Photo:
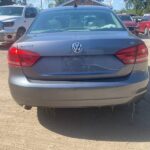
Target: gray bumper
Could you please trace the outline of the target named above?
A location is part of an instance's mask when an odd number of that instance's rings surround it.
[[[16,33],[12,32],[10,32],[3,30],[5,31],[0,31],[0,44],[11,43],[15,41],[16,39]]]
[[[124,104],[134,100],[138,100],[147,90],[147,88],[149,77],[148,72],[143,72],[142,74],[140,71],[138,75],[138,73],[134,73],[128,77],[127,77],[123,79],[115,79],[111,81],[100,81],[94,82],[60,81],[30,81],[26,79],[27,78],[21,75],[16,77],[17,76],[12,76],[9,80],[9,82],[11,93],[14,98],[19,105],[39,106],[58,107],[58,108],[65,107],[98,107],[102,106],[115,105]]]

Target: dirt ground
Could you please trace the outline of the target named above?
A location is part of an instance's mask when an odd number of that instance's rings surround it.
[[[106,108],[78,109],[60,109],[55,112],[55,117],[51,118],[48,112],[43,111],[42,109],[38,109],[34,108],[30,111],[26,111],[15,103],[10,94],[9,89],[7,82],[8,75],[7,60],[7,50],[0,50],[0,84],[1,88],[0,93],[0,150],[150,150],[150,87],[145,99],[136,106],[136,111],[134,119],[134,122],[131,122],[131,118],[132,106],[120,106],[115,108],[113,113],[110,107]],[[145,40],[145,41],[150,49],[150,40]]]

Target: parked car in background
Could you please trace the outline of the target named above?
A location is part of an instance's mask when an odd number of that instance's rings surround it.
[[[10,5],[8,6],[1,6],[0,9],[0,43],[3,44],[12,43],[17,39],[18,39],[24,34],[31,24],[36,16],[38,12],[36,8],[28,6]]]
[[[146,14],[142,15],[144,16],[150,16],[150,13]]]
[[[143,16],[132,16],[133,20],[138,23],[138,22],[142,21]]]
[[[134,21],[130,15],[126,14],[120,14],[118,15],[121,20],[124,24],[132,33],[137,34],[136,29],[137,25],[136,21]]]
[[[150,37],[150,14],[145,14],[142,19],[138,24],[138,28],[137,29],[138,33],[143,33],[145,36]]]
[[[142,40],[129,33],[116,16],[111,10],[105,7],[95,6],[81,6],[75,7],[72,6],[68,7],[58,7],[43,11],[22,38],[21,38],[10,48],[8,56],[9,70],[9,84],[12,96],[13,96],[17,103],[28,108],[33,106],[40,107],[60,108],[61,107],[92,107],[111,106],[129,103],[141,100],[147,90],[148,80],[149,82],[148,63],[148,49]]]

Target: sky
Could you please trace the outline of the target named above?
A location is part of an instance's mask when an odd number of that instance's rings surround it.
[[[114,0],[113,3],[113,8],[117,10],[119,10],[125,8],[125,5],[124,0]]]
[[[113,7],[115,10],[119,10],[125,8],[124,0],[113,0]],[[26,1],[30,4],[32,4],[37,7],[40,7],[40,0],[28,0]],[[48,0],[42,0],[43,2],[43,7],[47,7],[48,3]],[[111,1],[109,0],[105,0],[105,2]],[[50,1],[51,0],[49,0],[49,1]]]

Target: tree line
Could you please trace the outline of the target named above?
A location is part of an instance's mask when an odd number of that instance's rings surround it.
[[[132,13],[138,15],[143,15],[145,13],[150,13],[150,0],[124,0],[126,5],[126,9],[122,10],[121,11],[129,13]]]

